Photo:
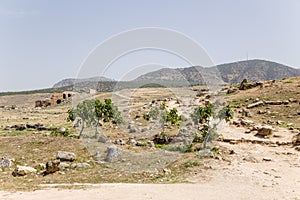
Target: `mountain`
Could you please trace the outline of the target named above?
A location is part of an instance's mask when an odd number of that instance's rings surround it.
[[[210,80],[216,80],[217,77],[221,77],[224,82],[231,83],[239,83],[245,78],[251,81],[270,80],[277,80],[288,77],[300,76],[300,70],[277,63],[269,61],[261,60],[250,60],[248,61],[243,61],[219,65],[212,67],[205,68],[200,66],[195,66],[184,68],[179,68],[173,69],[169,68],[165,68],[139,76],[135,81],[150,81],[154,82],[165,81],[188,81],[189,83],[196,84],[194,83],[203,84],[204,82],[204,78],[205,76],[205,81]]]
[[[69,86],[73,86],[75,84],[87,82],[106,82],[115,81],[113,80],[105,77],[99,76],[101,77],[95,77],[82,79],[78,79],[74,78],[64,79],[53,85],[53,88],[59,88]]]
[[[262,60],[250,60],[248,61],[242,61],[238,62],[219,65],[217,67],[220,73],[223,80],[228,83],[239,83],[245,78],[251,81],[270,80],[279,80],[283,78],[291,77],[300,76],[300,69],[297,69],[287,66],[274,62]]]

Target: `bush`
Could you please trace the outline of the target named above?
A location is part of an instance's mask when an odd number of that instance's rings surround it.
[[[219,111],[218,116],[220,119],[225,119],[226,123],[227,122],[231,119],[233,118],[234,114],[230,106],[228,105],[226,106],[222,109]]]
[[[205,106],[206,107],[200,107],[202,106],[197,107],[190,115],[195,124],[201,123],[205,123],[208,122],[210,117],[214,115],[214,108],[213,104],[210,103]]]
[[[187,161],[182,165],[187,168],[196,166],[200,166],[200,162],[198,161],[193,161],[189,160]]]

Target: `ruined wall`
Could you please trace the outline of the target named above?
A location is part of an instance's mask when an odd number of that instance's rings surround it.
[[[53,93],[50,99],[38,100],[35,103],[35,107],[45,107],[53,105],[57,105],[68,100],[69,100],[73,99],[71,98],[76,94],[73,92],[66,91],[62,93]]]

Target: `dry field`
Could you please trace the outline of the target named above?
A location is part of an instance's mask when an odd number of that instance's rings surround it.
[[[249,127],[230,124],[223,125],[219,132],[221,139],[214,144],[220,149],[216,155],[210,158],[199,158],[197,151],[188,153],[171,152],[146,145],[138,146],[126,144],[117,146],[123,149],[123,159],[114,163],[107,163],[103,161],[108,144],[102,144],[91,138],[78,139],[74,137],[66,137],[53,135],[50,131],[24,130],[24,131],[5,130],[5,127],[17,124],[32,124],[41,123],[49,127],[63,127],[77,135],[72,123],[66,121],[67,116],[66,111],[72,107],[71,102],[40,109],[34,108],[34,101],[51,95],[49,94],[20,95],[0,97],[0,106],[7,106],[0,109],[0,155],[15,159],[12,169],[3,169],[0,173],[0,191],[32,191],[38,189],[48,188],[52,186],[64,190],[58,191],[52,189],[47,191],[61,192],[61,195],[68,195],[70,189],[83,192],[84,188],[87,194],[95,194],[100,191],[102,187],[82,185],[85,183],[97,184],[102,183],[193,183],[182,186],[189,192],[189,199],[198,199],[197,195],[202,195],[208,199],[218,199],[208,195],[215,193],[219,197],[238,199],[300,199],[300,150],[292,142],[300,127],[300,103],[292,99],[300,100],[300,78],[290,78],[262,88],[255,88],[220,97],[234,106],[235,120],[242,118],[252,120],[254,124],[268,124],[275,128],[272,136],[264,138],[258,137],[253,133],[248,131]],[[144,127],[148,125],[142,117],[142,113],[146,111],[145,105],[159,99],[171,98],[168,106],[177,107],[181,114],[189,112],[192,104],[201,104],[194,90],[183,88],[172,89],[154,88],[143,88],[135,90],[125,90],[113,93],[101,93],[96,95],[97,99],[111,98],[119,107],[127,121],[134,121],[137,126]],[[22,177],[13,177],[11,173],[16,165],[26,165],[35,167],[42,163],[55,159],[57,151],[67,151],[76,153],[77,157],[76,162],[80,163],[84,162],[89,164],[91,168],[69,169],[45,176],[36,174]],[[154,128],[144,133],[139,132],[129,133],[126,125],[117,127],[108,124],[101,127],[104,134],[110,137],[112,142],[116,139],[122,139],[126,142],[130,137],[145,143],[159,130]],[[251,118],[244,116],[238,111],[257,100],[290,100],[289,104],[261,106],[249,109],[252,114]],[[37,199],[48,190],[43,190],[39,193],[28,193],[16,194],[2,193],[6,199]],[[128,195],[126,199],[135,198],[136,193],[140,193],[139,199],[158,199],[157,195],[149,191],[149,187],[145,185],[138,191],[132,190],[132,195]],[[156,186],[158,191],[172,193],[168,186]],[[104,199],[123,198],[115,194],[109,197],[102,194]],[[178,131],[178,127],[171,127],[169,132],[175,135]],[[95,159],[94,153],[101,152],[100,160]],[[9,109],[12,105],[16,105],[16,109]],[[111,186],[116,187],[123,191],[122,186]],[[180,99],[178,106],[175,99]],[[49,199],[56,199],[49,194]],[[178,195],[170,199],[178,199]]]

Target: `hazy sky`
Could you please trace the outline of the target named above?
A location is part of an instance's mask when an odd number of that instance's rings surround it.
[[[300,0],[189,0],[185,1],[165,0],[128,0],[124,1],[118,0],[103,1],[99,0],[0,0],[0,91],[8,91],[32,89],[50,87],[56,82],[64,78],[76,77],[82,63],[96,46],[111,36],[130,29],[142,27],[158,27],[176,30],[194,39],[204,48],[215,64],[241,60],[245,60],[248,52],[249,59],[259,58],[273,61],[295,67],[300,67]],[[138,65],[133,63],[135,58],[141,62],[137,64],[143,64],[142,57],[147,57],[144,63],[158,62],[168,66],[177,66],[186,65],[179,58],[171,59],[169,55],[153,53],[140,55],[131,55],[131,59],[126,58],[121,62],[114,63],[114,69],[106,74],[112,78],[118,78],[125,72],[129,70],[130,65]],[[159,61],[163,57],[167,59],[163,61]]]

